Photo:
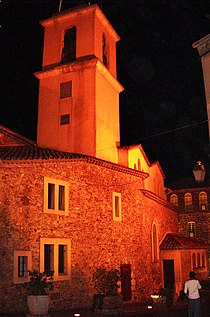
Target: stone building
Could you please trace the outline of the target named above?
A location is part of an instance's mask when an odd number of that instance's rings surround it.
[[[141,145],[120,147],[119,122],[119,94],[123,89],[116,77],[116,42],[120,38],[97,5],[79,7],[54,15],[41,23],[45,30],[43,61],[42,70],[35,74],[40,83],[38,114],[37,139],[36,143],[0,125],[0,242],[0,311],[26,311],[26,294],[22,284],[28,280],[28,270],[35,269],[41,271],[54,270],[54,287],[52,294],[51,310],[90,305],[94,292],[92,281],[92,273],[100,266],[119,269],[121,273],[121,291],[124,300],[145,300],[162,287],[172,287],[177,294],[182,290],[183,284],[193,266],[193,254],[199,250],[202,255],[204,265],[200,277],[207,278],[206,244],[192,238],[186,239],[177,233],[179,228],[177,207],[167,201],[164,185],[164,174],[158,162],[150,163]]]
[[[176,206],[179,210],[178,214],[179,222],[179,233],[187,237],[199,239],[197,240],[202,241],[208,245],[210,245],[210,185],[209,178],[205,178],[205,169],[201,162],[195,165],[197,171],[197,167],[201,166],[201,171],[204,177],[202,177],[196,182],[192,171],[192,176],[186,179],[183,179],[174,183],[170,185],[171,192],[168,196],[169,201]],[[199,273],[203,271],[205,266],[204,255],[197,251],[193,256],[193,268],[195,272]],[[208,266],[210,269],[210,248],[208,248]]]

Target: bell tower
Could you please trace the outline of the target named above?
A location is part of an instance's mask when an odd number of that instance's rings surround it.
[[[39,80],[39,96],[37,138],[38,146],[93,156],[113,162],[118,164],[118,155],[116,143],[120,141],[119,120],[119,93],[124,89],[116,78],[116,43],[119,37],[103,13],[97,5],[82,6],[55,14],[50,18],[40,22],[45,30],[42,70],[34,74]]]

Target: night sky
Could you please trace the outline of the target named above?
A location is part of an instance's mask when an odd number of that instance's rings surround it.
[[[62,11],[82,4],[93,3],[98,3],[120,37],[120,41],[117,45],[118,80],[124,86],[125,90],[120,97],[121,144],[125,145],[141,143],[150,161],[159,160],[167,179],[166,184],[174,180],[191,175],[193,166],[200,159],[206,166],[208,159],[208,132],[205,95],[201,63],[197,50],[192,48],[193,43],[210,33],[210,0],[160,0],[152,1],[148,0],[124,1],[78,1],[62,0]],[[58,12],[59,0],[1,0],[0,9],[3,14],[1,20],[1,55],[1,84],[0,123],[9,128],[29,138],[36,140],[36,131],[38,96],[38,81],[32,73],[41,70],[43,39],[43,29],[38,22]]]

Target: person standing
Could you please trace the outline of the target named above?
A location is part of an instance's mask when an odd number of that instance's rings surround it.
[[[199,291],[201,288],[201,286],[199,282],[195,277],[195,272],[190,272],[189,276],[190,278],[190,280],[186,281],[185,284],[184,288],[184,292],[188,297],[189,301],[188,306],[188,317],[200,317],[200,296]]]

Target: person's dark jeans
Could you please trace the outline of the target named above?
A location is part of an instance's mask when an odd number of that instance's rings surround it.
[[[188,308],[188,317],[200,317],[200,298],[196,299],[189,299]]]

